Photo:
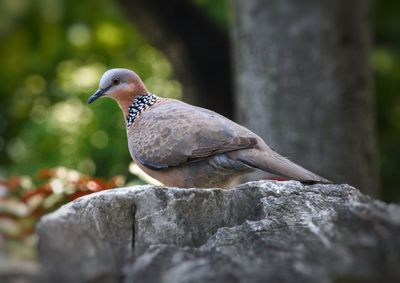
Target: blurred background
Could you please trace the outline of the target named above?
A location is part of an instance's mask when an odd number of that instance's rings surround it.
[[[135,70],[152,92],[160,96],[177,98],[215,110],[231,118],[246,119],[235,104],[234,93],[241,85],[233,80],[239,77],[231,45],[235,46],[236,54],[241,50],[235,33],[242,33],[238,1],[218,0],[157,1],[99,0],[0,0],[0,180],[0,238],[7,253],[13,253],[23,257],[34,257],[34,251],[28,249],[35,241],[32,231],[38,217],[64,203],[84,194],[118,186],[144,183],[135,174],[127,148],[123,116],[116,104],[105,98],[88,107],[86,100],[97,88],[99,79],[104,71],[113,67],[123,67]],[[400,2],[395,0],[373,2],[370,7],[368,30],[373,42],[367,54],[372,70],[373,119],[378,157],[371,161],[379,172],[377,195],[387,202],[400,202],[399,178],[400,160]]]

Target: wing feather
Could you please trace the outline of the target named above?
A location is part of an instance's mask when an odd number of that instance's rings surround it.
[[[257,137],[251,132],[246,130],[242,127],[230,120],[216,113],[209,110],[197,107],[175,100],[166,100],[150,108],[143,113],[128,133],[129,146],[132,157],[145,166],[154,169],[160,169],[177,166],[189,162],[194,162],[205,159],[214,155],[226,152],[255,147],[257,144]]]

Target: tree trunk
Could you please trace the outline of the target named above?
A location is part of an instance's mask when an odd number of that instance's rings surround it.
[[[378,194],[378,180],[376,164],[376,150],[374,126],[373,89],[369,58],[371,43],[368,14],[370,6],[368,1],[360,0],[329,0],[325,1],[311,0],[306,1],[286,0],[251,0],[247,1],[233,0],[234,20],[232,36],[234,48],[236,87],[236,111],[238,120],[263,137],[270,146],[297,163],[337,183],[348,183],[371,195]]]

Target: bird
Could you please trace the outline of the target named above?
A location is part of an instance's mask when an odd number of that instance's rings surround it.
[[[101,97],[109,97],[115,100],[122,111],[125,120],[129,151],[133,160],[145,173],[169,187],[188,188],[229,188],[237,184],[237,180],[244,175],[256,171],[262,171],[306,183],[330,183],[330,181],[296,164],[278,153],[265,143],[263,139],[245,127],[215,112],[174,99],[160,97],[148,91],[143,81],[134,71],[123,68],[115,68],[107,71],[103,74],[99,82],[99,88],[87,101],[89,105]]]

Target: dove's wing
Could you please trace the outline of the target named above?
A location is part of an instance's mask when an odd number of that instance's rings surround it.
[[[228,119],[212,111],[194,106],[175,100],[166,100],[153,106],[141,114],[129,132],[129,146],[132,157],[148,168],[159,169],[177,166],[185,163],[198,161],[220,153],[255,147],[257,144],[257,138],[254,134]]]

